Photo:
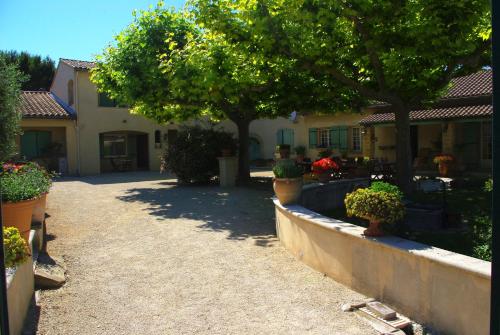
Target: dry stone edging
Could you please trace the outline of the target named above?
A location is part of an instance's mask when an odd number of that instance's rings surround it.
[[[49,255],[44,253],[39,255],[35,268],[34,277],[35,275],[35,287],[38,289],[56,289],[62,286],[66,282],[65,267],[64,261],[59,259],[50,257]]]

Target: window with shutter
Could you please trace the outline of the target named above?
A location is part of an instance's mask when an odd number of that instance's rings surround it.
[[[310,128],[309,131],[309,147],[312,148],[316,148],[317,146],[317,138],[318,134],[317,133],[317,129],[315,128]]]
[[[285,128],[283,129],[279,129],[277,132],[277,142],[276,140],[277,145],[287,144],[293,147],[294,143],[294,133],[293,129],[289,129]]]

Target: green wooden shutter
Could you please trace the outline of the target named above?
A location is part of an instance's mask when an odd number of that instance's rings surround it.
[[[25,132],[21,137],[21,155],[29,159],[34,158],[32,157],[37,157],[37,147],[36,132]]]
[[[37,132],[37,157],[45,156],[46,152],[47,149],[51,142],[51,133],[46,131],[40,131],[42,132]]]
[[[276,144],[279,145],[284,144],[283,141],[283,131],[284,130],[280,129],[277,131],[277,135]]]
[[[293,129],[284,129],[283,132],[283,144],[288,144],[292,149],[294,146],[294,133]]]
[[[339,149],[340,147],[340,146],[339,127],[334,127],[330,128],[330,147],[333,149]]]
[[[310,128],[309,131],[309,147],[312,148],[316,148],[317,146],[317,129],[315,128]]]
[[[339,127],[339,149],[343,151],[347,151],[348,149],[348,127]]]

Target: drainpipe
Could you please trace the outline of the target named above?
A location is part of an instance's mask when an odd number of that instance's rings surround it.
[[[77,170],[76,172],[78,176],[80,176],[81,170],[80,147],[80,131],[78,122],[79,118],[79,101],[78,80],[78,71],[74,69],[75,73],[75,104],[76,120],[74,121],[76,134],[77,148],[76,147],[77,153]]]

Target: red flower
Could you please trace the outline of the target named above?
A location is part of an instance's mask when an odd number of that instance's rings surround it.
[[[333,171],[334,170],[338,170],[339,168],[338,164],[336,162],[329,158],[324,158],[314,162],[312,165],[312,170],[314,174],[320,174]]]

